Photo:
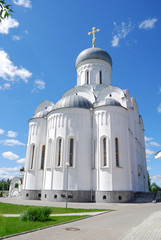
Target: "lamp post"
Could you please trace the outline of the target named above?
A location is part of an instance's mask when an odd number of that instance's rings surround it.
[[[70,165],[70,163],[68,161],[66,164],[67,170],[66,183],[66,207],[67,209],[68,197],[68,169]]]

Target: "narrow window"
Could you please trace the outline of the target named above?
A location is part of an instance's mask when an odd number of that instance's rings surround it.
[[[86,72],[87,76],[86,75],[87,78],[87,84],[89,84],[89,71]]]
[[[106,147],[106,138],[103,138],[103,166],[107,166],[107,160]]]
[[[70,167],[74,166],[73,165],[73,153],[74,141],[72,137],[70,140],[69,153],[69,159]]]
[[[98,72],[100,73],[100,84],[102,84],[102,71]]]
[[[31,169],[33,169],[33,163],[35,151],[35,145],[33,145],[32,148],[32,152],[31,165]]]
[[[61,149],[62,139],[59,139],[58,148],[58,159],[57,166],[60,166],[61,160]]]
[[[118,138],[115,138],[115,148],[116,162],[116,166],[119,167],[119,149],[118,142]]]
[[[41,167],[39,168],[44,169],[44,165],[45,153],[45,145],[42,146],[41,160]]]

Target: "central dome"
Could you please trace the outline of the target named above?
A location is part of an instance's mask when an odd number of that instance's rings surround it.
[[[112,60],[110,56],[105,50],[98,48],[90,48],[86,49],[79,54],[76,60],[76,67],[82,62],[86,61],[87,60],[94,59],[98,59],[103,60],[109,63],[111,66],[112,68]]]

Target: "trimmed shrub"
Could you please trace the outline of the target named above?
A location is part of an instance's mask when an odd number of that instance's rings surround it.
[[[31,207],[29,208],[25,211],[21,213],[20,218],[21,221],[45,221],[49,219],[49,216],[52,212],[52,208],[48,207]]]

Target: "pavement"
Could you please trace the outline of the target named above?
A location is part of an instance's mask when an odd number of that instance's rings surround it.
[[[102,214],[95,215],[91,217],[56,226],[33,232],[13,237],[9,237],[8,239],[15,240],[29,240],[27,239],[36,240],[57,240],[55,239],[64,240],[106,240],[161,240],[161,203],[145,203],[141,204],[131,203],[127,204],[93,203],[68,203],[68,207],[74,208],[107,209],[112,209],[116,211],[107,212]],[[44,206],[65,207],[65,203],[58,203],[42,201],[23,200],[19,198],[1,198],[0,202],[28,205]]]

